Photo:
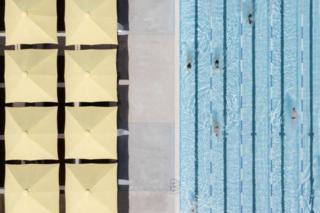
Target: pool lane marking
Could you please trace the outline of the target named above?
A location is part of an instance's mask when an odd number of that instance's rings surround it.
[[[210,72],[210,90],[211,94],[213,93],[212,88],[213,90],[213,21],[212,10],[213,10],[211,0],[210,2],[210,6],[209,10],[210,14]],[[210,103],[210,113],[211,119],[210,132],[210,139],[209,144],[211,152],[213,148],[213,137],[214,137],[212,133],[214,126],[213,119],[213,102],[211,98]],[[213,176],[213,167],[212,160],[210,160],[209,164],[209,168],[211,179]],[[213,186],[211,181],[209,191],[210,197],[214,196],[213,195]],[[210,205],[209,211],[212,213],[213,211],[212,207]]]
[[[281,119],[280,123],[280,127],[281,147],[281,207],[282,207],[280,212],[285,213],[285,200],[284,179],[284,134],[285,136],[284,129],[284,0],[281,0],[280,7],[280,11],[281,19],[280,17],[281,23],[281,33],[280,38],[281,36],[281,42],[280,46],[281,50],[280,59],[281,63],[280,67],[281,79],[281,100],[280,119]]]
[[[240,0],[240,213],[244,212],[243,211],[243,2],[244,1]]]
[[[223,66],[224,70],[223,75],[223,115],[224,119],[223,138],[223,152],[224,172],[224,212],[227,213],[227,162],[227,134],[226,130],[227,122],[227,106],[226,108],[227,102],[227,98],[226,100],[227,92],[227,57],[226,53],[227,45],[227,5],[227,0],[223,0],[223,9],[224,7],[223,14],[223,34],[224,38],[223,43]]]
[[[253,195],[252,197],[253,213],[257,212],[256,211],[256,172],[255,167],[256,153],[255,147],[256,139],[256,92],[255,94],[256,87],[256,75],[255,71],[256,67],[255,52],[255,39],[256,29],[255,25],[256,19],[255,21],[256,6],[256,2],[257,1],[253,0],[253,4],[252,15],[253,19],[252,26],[252,77],[253,81],[252,88],[252,135],[252,182],[253,186],[252,191]]]
[[[313,213],[314,201],[314,186],[313,167],[313,138],[314,134],[313,129],[313,0],[310,0],[310,10],[309,14],[310,22],[310,33],[309,31],[310,41],[309,53],[310,57],[310,63],[309,67],[310,69],[309,73],[310,77],[309,76],[310,82],[310,134],[309,132],[310,140],[310,189],[310,202],[311,208],[310,212]]]
[[[198,164],[199,159],[198,154],[198,88],[199,90],[198,81],[198,51],[199,47],[198,40],[198,33],[199,29],[198,22],[198,0],[195,0],[195,36],[194,40],[195,62],[195,163],[194,161],[195,167],[195,194],[194,198],[195,200],[195,204],[198,205],[198,196],[199,192],[198,187],[198,177],[199,173]],[[198,208],[195,208],[195,211],[198,212]]]
[[[269,203],[270,213],[272,213],[273,209],[273,2],[274,1],[270,0],[269,11],[270,9],[270,16],[269,39],[270,39],[269,44],[269,60],[270,64],[269,71],[269,97],[270,101],[269,110],[270,110],[269,115],[269,130],[270,140],[269,153],[269,157],[270,163],[268,171],[269,171],[269,192],[270,194],[269,199]]]
[[[304,195],[303,175],[304,173],[304,107],[303,109],[304,101],[304,50],[304,38],[303,34],[304,30],[304,0],[301,0],[300,29],[301,30],[300,35],[300,87],[300,106],[301,110],[300,115],[300,163],[300,188],[299,192],[300,196],[300,212],[303,213],[304,211],[303,199]]]

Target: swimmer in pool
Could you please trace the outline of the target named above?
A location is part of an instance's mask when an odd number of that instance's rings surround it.
[[[219,137],[220,133],[220,127],[218,123],[219,122],[214,121],[213,131],[216,137]]]
[[[294,106],[292,109],[291,116],[293,126],[294,125],[298,116],[298,114]]]
[[[253,22],[253,16],[251,12],[248,16],[248,23],[251,25]]]
[[[220,68],[219,64],[219,60],[217,59],[216,58],[214,65],[215,69],[219,69]]]
[[[190,209],[191,211],[191,213],[193,213],[197,211],[197,203],[196,202],[192,202],[192,205]]]
[[[220,69],[220,63],[218,59],[215,59],[215,60],[212,66],[212,71],[215,73],[219,73]]]
[[[189,71],[192,67],[192,61],[191,57],[188,57],[187,62],[187,68]]]
[[[189,62],[188,61],[187,68],[189,69],[193,68],[192,67],[191,63]]]

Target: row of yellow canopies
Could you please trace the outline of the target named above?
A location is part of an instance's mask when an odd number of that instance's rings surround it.
[[[57,124],[57,107],[5,107],[5,160],[58,160],[57,142],[59,138]],[[5,51],[5,103],[26,102],[58,102],[57,93],[58,84],[57,57],[57,50],[23,49],[25,50]],[[117,107],[65,107],[65,127],[64,131],[65,159],[117,159]],[[80,102],[117,101],[117,87],[116,50],[81,50],[69,51],[65,50],[64,53],[65,59],[64,76],[65,102]],[[58,213],[60,204],[59,169],[59,164],[24,164],[18,165],[6,164],[5,187],[5,213]],[[117,213],[117,164],[65,164],[65,199],[66,213]],[[117,44],[117,0],[65,0],[64,18],[66,45],[97,44]],[[57,0],[5,0],[5,29],[6,45],[48,43],[57,44]]]
[[[65,23],[66,45],[77,44],[117,44],[117,0],[65,0]],[[17,44],[52,43],[57,43],[57,5],[56,0],[5,0],[5,18],[6,40],[6,45]]]
[[[5,97],[6,103],[19,102],[57,102],[57,88],[58,84],[57,63],[57,50],[23,49],[25,50],[9,50],[5,51]],[[87,102],[110,101],[117,101],[117,82],[116,59],[116,49],[109,49],[107,50],[89,50],[65,51],[65,65],[64,69],[65,93],[66,102]]]
[[[5,140],[6,160],[43,160],[47,159],[54,160],[58,160],[57,140],[58,142],[57,117],[57,107],[6,107],[5,132]],[[65,107],[65,128],[64,132],[65,150],[65,158],[70,159],[117,159],[117,107]]]
[[[6,165],[5,192],[5,213],[59,213],[59,189],[59,164],[25,164],[23,165]],[[117,164],[66,164],[65,189],[65,207],[67,213],[117,213]]]

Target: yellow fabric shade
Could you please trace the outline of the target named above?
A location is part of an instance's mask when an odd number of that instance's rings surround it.
[[[66,212],[69,213],[117,213],[117,164],[80,164],[76,165],[66,164],[66,181],[65,185],[66,205]]]
[[[43,165],[29,164],[23,165],[6,165],[5,182],[5,213],[59,213],[59,183],[58,170],[59,166],[56,164]]]
[[[5,134],[5,138],[6,160],[27,160],[50,159],[58,159],[57,152],[57,107],[6,107]]]
[[[77,44],[86,44],[90,45],[97,44],[117,44],[117,0],[67,0],[65,6],[65,16],[66,38],[66,45]]]
[[[15,102],[57,102],[57,50],[35,50],[27,49],[29,50],[9,51],[5,51],[5,69],[6,103]]]
[[[65,157],[73,159],[117,159],[117,107],[66,107],[65,138]]]
[[[65,80],[66,98],[66,102],[87,102],[110,101],[117,101],[117,82],[116,59],[116,49],[110,50],[92,50],[70,51],[65,51]]]
[[[57,43],[57,25],[56,4],[56,0],[30,0],[26,1],[20,0],[6,0],[5,9],[5,17],[6,39],[6,45],[15,44],[23,44],[46,43]]]

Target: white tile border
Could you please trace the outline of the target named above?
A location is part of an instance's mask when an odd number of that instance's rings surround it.
[[[180,8],[180,2],[179,0],[175,0],[175,46],[174,44],[175,52],[175,106],[175,154],[174,158],[175,162],[175,177],[177,184],[178,182],[178,187],[176,188],[177,192],[175,196],[175,212],[180,212],[180,118],[179,114],[180,110],[180,59]]]

